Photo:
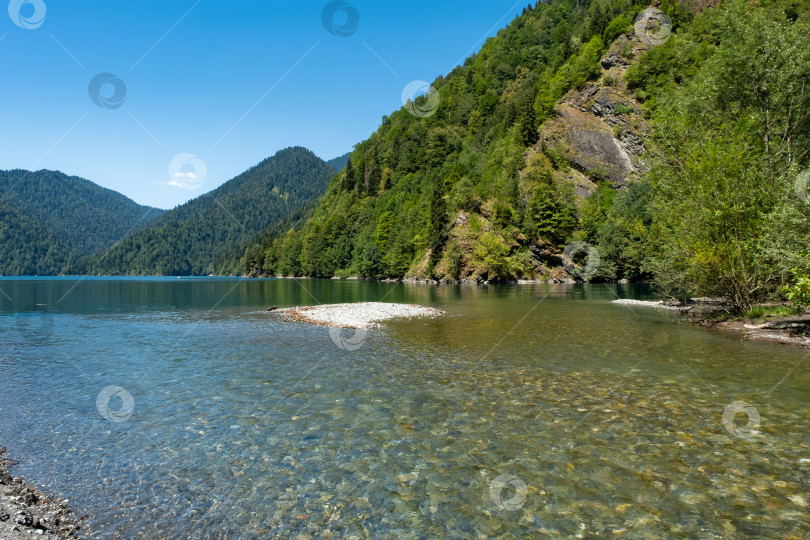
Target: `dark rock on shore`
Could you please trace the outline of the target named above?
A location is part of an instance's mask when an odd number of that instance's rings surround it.
[[[693,298],[686,301],[672,300],[663,304],[679,308],[679,314],[702,326],[715,329],[737,333],[744,339],[752,341],[761,341],[810,348],[810,314],[806,313],[795,315],[767,315],[762,319],[749,319],[739,316],[735,316],[730,313],[730,305],[722,299],[714,298]]]
[[[0,538],[7,540],[14,540],[39,536],[57,539],[73,537],[79,529],[78,520],[73,519],[66,500],[59,499],[53,500],[39,490],[26,484],[22,478],[13,478],[8,471],[9,459],[5,457],[5,448],[0,446]]]

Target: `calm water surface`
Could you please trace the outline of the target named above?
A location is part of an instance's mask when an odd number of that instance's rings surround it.
[[[69,498],[76,513],[89,515],[84,533],[89,538],[193,538],[340,537],[379,538],[560,537],[691,538],[806,537],[810,532],[810,446],[808,408],[810,397],[807,351],[777,345],[743,342],[734,336],[693,327],[662,311],[610,304],[617,297],[647,298],[644,287],[607,285],[421,286],[354,281],[199,279],[64,279],[0,279],[0,441],[19,462],[14,471],[54,494]],[[284,321],[264,308],[364,300],[421,303],[447,311],[442,318],[393,322],[371,332],[357,351],[338,347],[326,328]]]

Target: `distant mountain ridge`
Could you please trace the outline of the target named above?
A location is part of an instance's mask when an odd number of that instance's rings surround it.
[[[107,248],[137,228],[162,214],[163,210],[138,204],[116,191],[102,187],[88,180],[56,171],[42,170],[35,172],[20,170],[0,171],[0,195],[6,202],[11,202],[29,217],[36,220],[44,226],[59,232],[66,240],[88,253]]]
[[[121,194],[84,179],[56,171],[42,170],[38,171],[8,170],[0,173],[0,275],[50,275],[68,272],[82,258],[107,248],[162,214],[163,210],[138,204]]]
[[[295,147],[282,150],[214,190],[169,211],[140,205],[121,194],[85,179],[50,170],[31,171],[19,170],[0,171],[0,275],[110,274],[114,275],[197,275],[217,272],[216,261],[223,260],[278,222],[307,214],[334,174],[346,164],[348,153],[325,162],[306,148]]]
[[[347,153],[342,155],[326,161],[331,167],[337,171],[340,171],[344,169],[348,161],[348,159],[352,152]]]
[[[81,268],[82,273],[113,275],[205,275],[217,272],[217,262],[229,256],[234,249],[247,243],[276,222],[292,214],[321,196],[336,170],[309,150],[302,147],[292,147],[280,151],[214,190],[168,211],[143,229],[125,239],[105,252],[88,260]]]

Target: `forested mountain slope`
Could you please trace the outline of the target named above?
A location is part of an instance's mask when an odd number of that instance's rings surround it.
[[[0,275],[11,276],[57,275],[65,271],[65,265],[76,261],[81,255],[80,251],[61,238],[32,219],[19,212],[13,205],[0,200]]]
[[[248,273],[321,276],[358,275],[369,277],[432,277],[452,279],[499,280],[540,276],[546,265],[534,255],[539,251],[556,252],[577,229],[575,188],[564,178],[571,167],[557,148],[544,148],[543,157],[527,165],[527,154],[539,141],[538,126],[557,115],[555,107],[568,90],[577,91],[601,73],[600,56],[616,37],[632,30],[632,19],[641,7],[619,1],[596,3],[556,0],[529,8],[461,66],[434,81],[435,92],[386,117],[377,132],[356,147],[345,170],[332,183],[320,207],[304,227],[247,250],[242,269]],[[594,173],[589,180],[599,182],[601,175]]]
[[[107,251],[87,262],[83,271],[93,274],[118,275],[203,275],[217,271],[217,261],[224,258],[238,246],[243,245],[277,221],[293,213],[322,194],[335,170],[307,149],[295,147],[282,150],[214,190],[167,212],[144,229],[128,237]]]
[[[108,247],[162,214],[162,210],[137,204],[119,193],[102,187],[82,178],[72,177],[56,171],[36,171],[13,170],[0,172],[0,212],[2,216],[0,223],[0,275],[51,275],[66,272],[78,259]]]
[[[274,231],[246,250],[237,271],[251,275],[407,277],[481,281],[526,278],[581,279],[654,278],[672,294],[715,294],[729,297],[740,307],[775,294],[797,274],[808,270],[806,194],[794,189],[808,165],[808,113],[810,107],[807,3],[767,0],[754,4],[733,1],[714,8],[668,0],[653,8],[620,0],[592,1],[553,0],[532,6],[461,66],[434,81],[434,91],[386,117],[377,131],[355,148],[345,169],[331,183],[318,208],[306,223],[286,232]]]

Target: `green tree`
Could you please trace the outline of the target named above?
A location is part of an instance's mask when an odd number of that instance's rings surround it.
[[[366,166],[367,168],[365,177],[366,191],[368,195],[376,196],[380,188],[381,176],[381,170],[379,165],[374,158],[368,160]]]
[[[591,18],[589,30],[592,35],[602,35],[602,34],[610,22],[610,16],[603,7],[601,3],[597,2],[594,7]]]
[[[343,180],[341,186],[342,190],[347,191],[353,190],[356,186],[356,175],[351,157],[350,156],[345,167]]]
[[[428,273],[432,275],[436,265],[442,256],[442,251],[447,239],[445,230],[447,218],[447,203],[442,182],[437,182],[434,187],[431,199],[430,212],[430,217],[427,236],[431,252],[430,256]]]
[[[517,115],[520,125],[520,140],[523,145],[527,147],[537,143],[539,136],[537,126],[537,120],[534,109],[534,101],[535,97],[534,93],[526,92],[519,100],[517,108]]]
[[[603,40],[606,45],[610,45],[617,37],[631,29],[633,24],[629,17],[621,14],[610,22],[605,29],[603,33]]]
[[[573,232],[577,224],[574,206],[561,195],[551,182],[542,182],[536,191],[530,203],[529,210],[535,226],[535,234],[556,245],[563,245]]]
[[[733,4],[718,20],[722,43],[683,90],[667,102],[660,105],[655,117],[663,155],[650,179],[655,190],[651,236],[657,240],[652,261],[659,283],[674,293],[724,296],[736,310],[747,311],[753,304],[771,297],[786,280],[788,268],[773,246],[790,241],[791,231],[774,231],[771,216],[785,212],[785,205],[795,204],[791,171],[808,158],[810,95],[810,53],[801,41],[808,31],[807,25],[770,19],[762,9],[752,12]]]

